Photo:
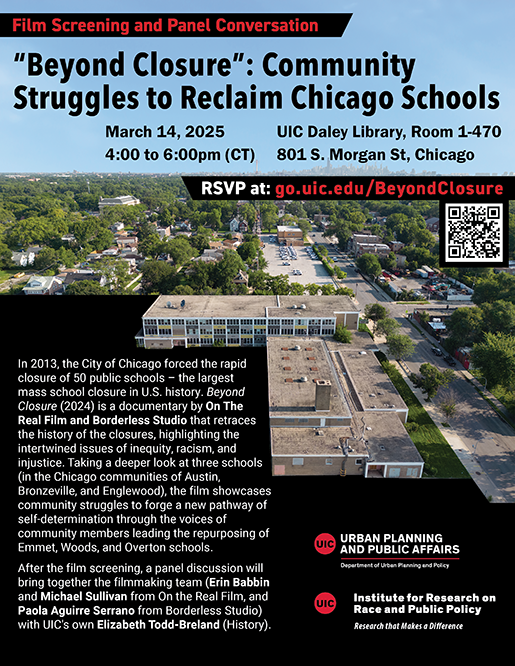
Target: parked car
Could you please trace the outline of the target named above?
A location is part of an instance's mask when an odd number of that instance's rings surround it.
[[[432,353],[436,355],[437,356],[442,356],[443,354],[441,350],[435,347],[432,347],[431,349]]]
[[[444,357],[444,361],[451,366],[456,366],[456,362],[454,358],[451,356],[449,355]]]

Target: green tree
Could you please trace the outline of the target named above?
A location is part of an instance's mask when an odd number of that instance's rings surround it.
[[[162,227],[167,227],[173,224],[173,216],[169,208],[165,207],[160,211],[159,216],[160,222]]]
[[[131,279],[128,262],[114,257],[104,257],[95,264],[95,272],[104,277],[109,285],[111,293],[116,294],[123,294]]]
[[[289,291],[290,295],[294,295],[299,296],[303,295],[305,291],[305,288],[303,284],[296,282],[292,282],[294,283],[290,283],[290,287]]]
[[[0,267],[5,268],[9,268],[13,265],[12,258],[12,251],[4,242],[0,242]]]
[[[355,294],[354,292],[351,288],[345,287],[340,287],[335,290],[335,295],[344,295],[353,298]]]
[[[208,226],[215,231],[219,231],[222,227],[222,212],[220,208],[216,208],[209,212],[206,219],[206,226]]]
[[[308,294],[313,296],[314,295],[318,295],[318,293],[321,287],[317,284],[313,283],[309,283],[305,285],[305,288]]]
[[[373,303],[365,306],[364,313],[364,317],[374,322],[374,333],[375,333],[378,320],[379,321],[388,318],[388,309],[379,303]]]
[[[505,333],[485,333],[483,340],[473,346],[471,357],[473,366],[486,378],[488,387],[492,388],[499,385],[509,390],[513,390],[515,383],[515,337]]]
[[[58,255],[60,263],[64,265],[67,268],[72,268],[77,262],[77,258],[72,250],[62,245],[58,250]]]
[[[485,331],[493,333],[501,332],[511,334],[515,333],[515,304],[504,300],[499,300],[492,303],[485,303],[480,306],[482,314],[483,326]]]
[[[352,334],[350,330],[345,326],[340,324],[336,326],[335,332],[333,336],[335,341],[343,343],[352,343]]]
[[[419,375],[415,375],[417,384],[427,396],[428,400],[432,399],[437,393],[439,388],[447,386],[454,378],[455,374],[453,370],[449,369],[441,371],[433,365],[428,363],[423,363],[419,369]]]
[[[385,317],[387,318],[380,319],[375,323],[374,334],[383,335],[381,336],[387,337],[398,332],[400,325],[395,319],[389,317]]]
[[[198,252],[189,242],[187,238],[183,236],[178,237],[168,241],[165,245],[166,249],[166,253],[170,255],[177,266],[181,266],[185,264],[194,257],[198,256]]]
[[[163,241],[159,235],[155,226],[146,222],[140,226],[138,233],[138,251],[142,253],[145,257],[149,257],[156,259],[162,252]]]
[[[239,254],[234,249],[227,249],[224,253],[222,260],[218,262],[213,270],[213,286],[221,288],[224,294],[231,294],[235,292],[236,288],[233,281],[239,271],[245,271],[245,265]]]
[[[45,217],[40,217],[32,216],[17,222],[12,226],[7,239],[10,246],[15,247],[19,246],[26,247],[39,243],[45,243],[51,236],[51,227],[48,221]]]
[[[245,263],[251,265],[255,260],[257,258],[260,247],[260,242],[259,237],[247,235],[245,238],[243,243],[236,250]]]
[[[474,303],[479,304],[501,300],[507,301],[515,303],[515,276],[503,272],[495,274],[478,279],[474,289],[474,293],[472,299]]]
[[[380,263],[382,267],[383,268],[388,271],[392,271],[396,266],[396,258],[394,253],[390,252],[388,256],[380,258]]]
[[[368,275],[379,276],[382,272],[381,265],[376,255],[365,253],[356,260],[356,264],[360,270],[364,273]]]
[[[304,208],[302,203],[299,201],[292,201],[285,205],[285,212],[297,217],[306,218],[307,214]]]
[[[193,287],[197,292],[201,292],[212,284],[212,272],[214,264],[200,260],[192,263],[191,269],[192,273],[190,280]]]
[[[210,245],[209,244],[213,237],[213,233],[211,229],[208,229],[200,225],[197,230],[196,234],[189,238],[189,243],[201,253],[205,249],[209,249]]]
[[[76,223],[73,229],[73,233],[78,244],[82,246],[89,244],[97,235],[102,230],[106,229],[104,222],[99,220],[101,219],[88,215]]]
[[[154,293],[152,292],[164,293],[164,283],[175,271],[170,264],[162,261],[152,260],[148,260],[144,262],[142,269],[142,288],[145,293]]]
[[[390,334],[387,338],[387,347],[389,354],[395,358],[398,361],[402,360],[412,355],[414,351],[414,344],[408,335],[398,334]]]
[[[333,284],[329,283],[326,283],[320,287],[322,295],[326,296],[327,295],[334,295],[336,290]]]
[[[480,308],[472,307],[462,307],[455,310],[446,322],[446,328],[449,335],[450,347],[455,348],[462,346],[469,345],[479,341],[481,337],[483,328],[483,313]]]
[[[59,270],[60,260],[58,252],[50,247],[43,247],[37,254],[34,259],[33,268],[39,272],[45,272],[48,274],[57,274]]]
[[[103,287],[96,280],[80,280],[69,285],[64,292],[65,295],[108,295],[109,291],[107,287]]]
[[[277,225],[278,215],[278,209],[274,202],[267,201],[265,202],[261,202],[260,207],[261,225],[263,229],[270,231],[272,227]]]
[[[92,248],[98,252],[105,250],[112,246],[114,242],[114,234],[110,230],[106,228],[102,228],[97,233],[94,238],[90,239],[89,244]]]
[[[301,230],[303,234],[303,238],[306,239],[312,230],[311,224],[305,219],[300,219],[297,221],[297,225]]]
[[[288,295],[290,287],[288,277],[289,276],[282,274],[276,276],[272,276],[268,275],[266,279],[267,287],[267,292],[276,295]]]
[[[253,289],[255,293],[261,294],[266,293],[267,289],[267,278],[268,274],[262,270],[258,270],[256,271],[252,271],[249,275],[249,279],[248,286]]]
[[[240,216],[246,221],[250,229],[252,229],[254,225],[256,220],[257,212],[254,206],[249,203],[245,203],[241,208],[239,212]]]

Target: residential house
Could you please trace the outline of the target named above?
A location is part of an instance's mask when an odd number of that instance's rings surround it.
[[[59,291],[62,286],[62,281],[56,276],[49,276],[33,275],[26,284],[22,290],[25,295],[51,295]]]
[[[426,222],[426,228],[430,231],[434,233],[438,233],[439,231],[439,218],[437,217],[432,217],[427,219],[426,218],[425,224]]]
[[[23,251],[17,251],[12,253],[12,262],[19,266],[24,267],[33,264],[35,257],[35,253],[32,251],[27,250],[27,251],[21,250]]]
[[[231,220],[229,224],[229,228],[231,232],[248,233],[249,228],[248,227],[248,223],[244,220],[242,220],[238,217],[236,217]]]

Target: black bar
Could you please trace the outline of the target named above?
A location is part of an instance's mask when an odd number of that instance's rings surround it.
[[[97,14],[62,14],[57,12],[34,14],[0,14],[0,37],[169,37],[269,37],[342,37],[352,15],[348,13],[308,14],[275,13],[265,14],[226,13],[208,14],[193,13],[189,14]]]

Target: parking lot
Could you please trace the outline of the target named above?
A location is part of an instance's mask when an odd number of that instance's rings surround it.
[[[328,283],[333,284],[332,278],[328,275],[322,263],[316,256],[309,246],[279,246],[274,236],[263,235],[262,239],[264,243],[263,253],[268,264],[266,271],[271,275],[276,275],[283,274],[288,276],[290,282],[298,282],[302,284],[306,284],[313,283],[322,285]]]

